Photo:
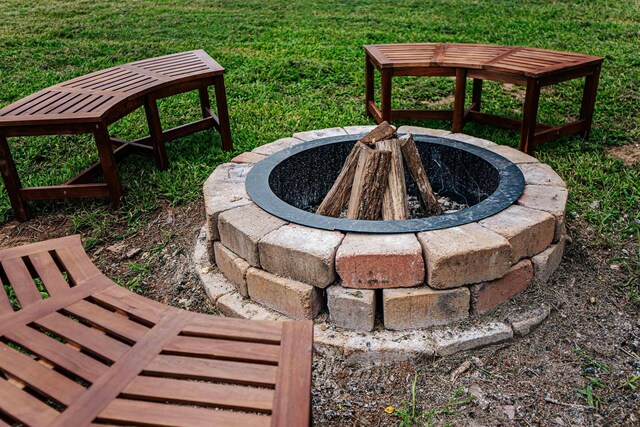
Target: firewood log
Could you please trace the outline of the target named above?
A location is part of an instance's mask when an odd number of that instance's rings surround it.
[[[363,220],[375,220],[380,218],[383,198],[388,181],[388,176],[391,164],[391,152],[385,150],[373,149],[362,143],[357,143],[360,150],[357,167],[350,196],[347,214],[347,218]]]
[[[442,211],[440,206],[430,184],[429,179],[421,159],[412,135],[408,134],[400,139],[401,150],[404,162],[416,184],[418,188],[422,205],[426,213],[432,215],[440,215]]]
[[[408,213],[407,194],[402,155],[398,139],[386,139],[376,143],[376,149],[391,151],[391,164],[388,179],[388,183],[384,194],[382,208],[382,216],[383,220],[404,220],[408,218]]]

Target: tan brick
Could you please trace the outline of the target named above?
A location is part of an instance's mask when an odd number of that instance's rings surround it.
[[[219,215],[218,227],[222,244],[255,267],[260,267],[258,244],[261,238],[272,231],[286,224],[286,222],[269,214],[253,204],[226,211]]]
[[[422,249],[414,234],[377,235],[348,233],[337,251],[336,260],[336,270],[341,279],[342,286],[353,288],[382,288],[415,286],[423,282],[425,273]]]
[[[483,226],[501,235],[507,239],[512,247],[512,263],[515,263],[522,258],[526,257],[530,257],[539,253],[548,247],[554,238],[555,218],[548,213],[541,211],[527,208],[517,205],[513,205],[501,212],[479,222]]]
[[[251,299],[272,309],[295,319],[314,319],[323,308],[324,303],[320,289],[313,286],[289,279],[280,277],[255,268],[250,268],[246,276],[249,295]]]
[[[401,289],[383,289],[383,303],[384,325],[386,329],[396,330],[413,329],[445,324],[450,322],[468,317],[469,313],[470,296],[469,289],[465,287],[445,290],[435,290],[425,286],[419,288]]]
[[[504,277],[491,281],[471,286],[471,306],[473,314],[479,314],[492,309],[496,306],[525,291],[529,286],[533,278],[533,269],[531,261],[526,259],[513,266]]]
[[[540,163],[536,158],[524,153],[517,149],[508,146],[500,145],[496,145],[488,149],[506,158],[512,162],[516,164],[535,163]]]
[[[203,188],[207,227],[206,227],[208,242],[220,240],[218,228],[218,218],[221,213],[227,210],[250,204],[251,202],[245,190],[245,185],[246,177],[252,165],[244,164],[226,163],[217,167],[205,182]]]
[[[460,133],[452,133],[446,136],[447,139],[452,139],[460,141],[477,146],[482,148],[486,148],[495,147],[497,144],[491,141],[479,138],[474,137],[466,134]]]
[[[530,208],[544,211],[553,215],[556,220],[554,235],[554,242],[558,242],[563,235],[565,224],[565,216],[568,193],[567,189],[561,187],[534,185],[526,185],[524,190],[517,202],[517,204]]]
[[[397,133],[411,133],[415,135],[427,135],[431,136],[442,137],[447,136],[451,134],[451,132],[443,129],[437,129],[422,127],[415,126],[411,126],[405,125],[407,126],[402,126],[397,129]]]
[[[245,152],[238,155],[231,159],[231,163],[243,163],[254,164],[266,158],[266,156],[262,155],[252,152]]]
[[[503,276],[511,266],[512,252],[509,242],[502,236],[475,223],[471,223],[455,227],[418,233],[418,238],[423,247],[427,268],[427,282],[431,287],[439,289],[457,287],[462,285],[490,280]]]
[[[219,269],[224,275],[236,288],[242,296],[247,297],[248,295],[246,280],[246,273],[250,266],[249,263],[225,247],[219,242],[214,242],[214,250],[215,262]]]
[[[290,224],[273,231],[262,238],[259,243],[259,253],[260,263],[263,269],[269,272],[323,288],[336,281],[335,262],[336,250],[344,237],[342,233],[311,228],[298,225]]]
[[[321,129],[295,133],[294,132],[293,137],[305,141],[313,140],[323,138],[337,136],[346,135],[347,133],[343,128],[340,127]]]
[[[344,131],[348,134],[350,135],[359,134],[366,134],[370,132],[378,126],[374,125],[360,125],[358,126],[347,126],[343,127]]]
[[[559,265],[562,259],[566,243],[566,236],[563,236],[557,244],[551,246],[544,251],[531,258],[534,270],[534,280],[538,283],[545,283],[548,281]]]
[[[566,184],[558,174],[548,165],[540,163],[524,163],[518,165],[524,176],[526,184],[535,185],[546,185],[566,188]]]
[[[284,149],[290,148],[296,145],[303,143],[304,141],[300,139],[289,137],[285,138],[282,138],[272,142],[255,148],[251,152],[262,155],[268,156],[273,154]]]
[[[343,328],[362,331],[369,331],[373,330],[375,322],[376,300],[376,290],[347,289],[338,285],[327,287],[327,302],[330,318],[330,322],[335,325]]]

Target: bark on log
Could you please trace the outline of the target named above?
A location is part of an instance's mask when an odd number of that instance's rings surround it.
[[[343,166],[337,178],[329,191],[316,211],[317,214],[334,217],[338,217],[349,200],[357,167],[360,150],[357,142],[350,153],[347,157]]]
[[[357,143],[360,150],[357,167],[350,196],[347,214],[347,218],[363,220],[377,220],[381,215],[382,202],[385,190],[387,186],[388,178],[391,162],[391,151],[374,150],[362,143]]]
[[[395,132],[395,128],[387,123],[385,120],[374,129],[357,141],[365,144],[370,145],[376,142],[384,140],[393,137]]]
[[[400,139],[401,150],[405,164],[417,185],[420,195],[421,202],[426,213],[432,215],[438,215],[442,213],[441,208],[437,200],[430,184],[429,179],[419,154],[414,139],[410,133]]]
[[[404,220],[408,219],[408,213],[407,194],[404,171],[402,154],[398,139],[388,139],[376,142],[376,148],[382,150],[391,151],[391,163],[389,173],[387,186],[383,197],[382,210],[382,220]]]

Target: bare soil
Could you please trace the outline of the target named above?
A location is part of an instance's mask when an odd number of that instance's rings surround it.
[[[466,352],[436,360],[423,360],[380,366],[350,366],[340,359],[315,358],[313,391],[314,421],[317,426],[399,425],[404,413],[407,425],[528,426],[581,426],[640,425],[640,379],[632,380],[640,375],[640,308],[629,301],[626,292],[615,285],[625,281],[624,272],[611,267],[611,259],[620,255],[593,243],[593,231],[584,222],[569,222],[569,234],[573,240],[567,247],[563,263],[547,285],[531,289],[523,298],[536,298],[552,306],[551,318],[531,334],[507,344]],[[152,219],[139,232],[127,233],[126,221],[110,235],[125,235],[124,239],[103,241],[91,248],[88,252],[101,270],[121,284],[133,287],[135,291],[162,302],[190,310],[215,313],[197,279],[190,262],[190,254],[198,232],[204,221],[203,205],[199,202],[178,209],[164,208],[147,216]],[[68,235],[72,228],[64,214],[41,216],[23,225],[13,221],[0,226],[0,248]],[[416,375],[415,407],[412,403],[411,387]]]

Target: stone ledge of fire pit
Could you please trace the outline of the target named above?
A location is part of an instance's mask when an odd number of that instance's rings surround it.
[[[427,285],[439,289],[449,288],[496,279],[507,273],[512,263],[512,248],[508,241],[499,234],[494,232],[475,223],[471,223],[455,227],[418,233],[418,239],[422,245],[427,266]]]
[[[398,128],[397,131],[399,133],[411,133],[417,135],[427,135],[439,137],[443,137],[447,136],[451,134],[451,132],[446,130],[421,127],[415,126],[410,126],[406,125]]]
[[[216,264],[220,270],[235,287],[242,296],[247,297],[248,295],[246,280],[246,274],[251,265],[248,262],[234,253],[219,242],[214,242],[213,246],[215,259]]]
[[[446,135],[445,139],[451,139],[464,142],[483,148],[489,148],[497,146],[497,144],[491,141],[479,138],[474,137],[466,134],[458,133],[453,133]]]
[[[383,235],[348,233],[338,249],[336,256],[336,271],[340,277],[342,286],[350,288],[359,288],[372,289],[416,286],[424,282],[425,269],[421,246],[414,234],[391,234]]]
[[[566,236],[562,236],[557,244],[551,246],[539,254],[531,258],[534,270],[534,279],[539,285],[547,282],[558,267],[562,259],[567,240]]]
[[[512,264],[523,258],[533,256],[545,250],[552,242],[555,230],[555,219],[551,214],[541,211],[527,208],[517,205],[512,206],[497,214],[480,221],[481,225],[501,235],[507,239],[511,245],[512,249]]]
[[[245,152],[238,155],[231,159],[231,163],[241,163],[254,164],[266,158],[267,156],[252,152]]]
[[[217,167],[205,182],[203,188],[206,215],[207,229],[207,234],[210,241],[215,241],[220,239],[218,228],[218,218],[221,213],[227,210],[252,203],[246,192],[244,183],[249,170],[251,169],[251,165],[243,164],[226,163]]]
[[[516,264],[502,277],[495,280],[470,286],[471,296],[471,313],[476,314],[480,314],[490,310],[498,305],[527,290],[533,279],[533,270],[532,263],[528,258]]]
[[[260,303],[272,309],[295,319],[314,319],[324,307],[324,302],[319,288],[297,281],[280,277],[256,268],[250,268],[246,276],[249,295],[252,300]]]
[[[337,249],[344,237],[342,233],[311,228],[294,224],[289,224],[267,234],[259,242],[259,253],[260,263],[263,269],[271,273],[307,283],[321,288],[325,288],[336,280],[335,261]]]
[[[510,325],[500,322],[496,322],[460,330],[451,329],[434,331],[433,336],[435,343],[435,348],[437,356],[446,356],[463,351],[482,347],[507,341],[513,338],[514,333]]]
[[[561,187],[566,188],[566,184],[558,174],[548,165],[541,163],[528,163],[524,164],[517,164],[523,174],[527,185],[543,185]]]
[[[376,304],[376,291],[363,289],[349,289],[338,285],[334,285],[327,288],[327,302],[329,313],[331,323],[339,327],[359,331],[369,331],[373,330],[375,324]]]
[[[291,137],[286,137],[258,147],[252,150],[252,152],[260,155],[269,156],[277,152],[294,146],[300,144],[305,141],[300,139]]]
[[[410,331],[396,331],[377,329],[371,332],[359,332],[338,328],[326,322],[326,316],[322,315],[315,321],[314,334],[314,350],[321,355],[330,354],[344,358],[346,364],[360,367],[370,365],[437,357],[434,333],[439,334],[438,342],[441,350],[445,350],[448,354],[457,349],[472,349],[471,345],[487,345],[497,340],[495,336],[491,339],[469,341],[469,335],[478,335],[478,330],[487,327],[493,330],[492,311],[487,314],[472,318],[471,324],[452,325],[445,327],[438,327],[436,331],[425,329]],[[203,227],[196,241],[192,259],[195,272],[217,310],[224,316],[258,320],[281,321],[290,320],[283,315],[241,296],[224,276],[216,271],[209,258],[207,248],[206,227]],[[527,334],[547,318],[550,310],[546,307],[519,305],[505,307],[508,313],[500,312],[499,316],[508,319],[517,335]],[[451,335],[445,343],[443,335],[452,330]]]
[[[545,320],[550,316],[550,308],[544,305],[525,313],[521,313],[509,316],[508,320],[516,336],[520,337],[525,336],[532,332],[536,328]]]
[[[244,206],[227,211],[219,215],[218,222],[218,228],[220,235],[220,239],[223,245],[255,267],[260,267],[258,243],[262,237],[288,223],[269,214],[258,207],[254,204]]]
[[[511,147],[502,145],[497,145],[497,144],[492,147],[486,147],[490,150],[506,158],[515,164],[540,163],[536,158]]]
[[[336,136],[347,135],[347,132],[341,127],[335,127],[333,128],[327,128],[323,129],[306,131],[302,132],[294,133],[293,137],[304,141],[308,141],[316,139],[329,137]]]
[[[568,192],[566,188],[562,187],[533,185],[526,185],[524,190],[516,204],[530,208],[544,211],[553,215],[556,220],[554,235],[554,242],[560,241],[564,229],[566,205],[568,198]]]
[[[418,329],[436,325],[441,325],[465,318],[469,316],[470,298],[469,289],[465,287],[443,290],[435,290],[423,285],[423,287],[402,289],[383,289],[383,312],[385,328],[393,330]]]

